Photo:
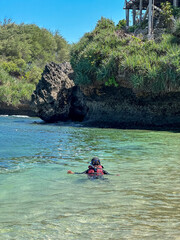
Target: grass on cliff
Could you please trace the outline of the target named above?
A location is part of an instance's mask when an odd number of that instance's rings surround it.
[[[0,101],[7,104],[8,106],[9,104],[15,106],[21,103],[24,103],[31,98],[31,95],[35,88],[35,85],[27,82],[23,80],[23,81],[11,76],[1,68],[0,69],[0,77],[1,81],[0,92]]]
[[[22,101],[30,99],[32,93],[36,85],[41,78],[41,74],[45,66],[48,62],[55,61],[56,63],[60,63],[69,60],[69,50],[70,46],[61,35],[57,32],[54,34],[44,28],[40,28],[34,24],[16,24],[10,20],[5,19],[3,23],[0,23],[0,102],[4,102],[8,104],[17,104]]]
[[[101,18],[97,25],[93,31],[84,35],[78,43],[73,45],[71,52],[71,63],[75,73],[75,83],[81,85],[91,85],[99,83],[101,84],[117,86],[121,84],[120,76],[125,76],[124,81],[134,89],[144,92],[158,93],[163,93],[171,91],[176,91],[180,90],[180,48],[178,34],[179,28],[178,21],[177,24],[175,34],[165,34],[159,42],[145,40],[129,35],[117,30],[117,26],[110,19]]]

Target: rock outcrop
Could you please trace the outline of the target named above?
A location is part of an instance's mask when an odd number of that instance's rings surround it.
[[[42,75],[42,77],[37,86],[35,91],[32,96],[32,106],[37,115],[42,119],[47,122],[64,121],[68,119],[69,112],[70,106],[70,100],[72,89],[74,83],[72,79],[73,73],[70,63],[64,63],[59,65],[55,63],[51,62],[50,64],[46,65],[45,69]]]
[[[82,121],[87,114],[88,108],[85,103],[85,97],[83,93],[80,88],[74,85],[73,78],[73,71],[71,67],[70,63],[57,64],[52,62],[46,66],[41,79],[38,84],[33,94],[31,103],[33,109],[40,118],[47,122],[51,122],[71,120],[76,121]]]
[[[121,87],[116,89],[112,88],[105,88],[105,87],[101,89],[101,95],[95,95],[88,99],[87,98],[86,104],[89,110],[83,121],[87,121],[87,125],[104,127],[127,128],[158,128],[162,127],[173,128],[180,128],[180,93],[170,93],[163,96],[150,96],[139,97],[130,89]]]
[[[46,66],[41,79],[32,97],[32,105],[38,116],[47,122],[66,121],[66,120],[79,121],[83,122],[87,126],[113,127],[122,128],[134,128],[141,127],[145,128],[154,127],[170,126],[175,128],[180,127],[180,93],[170,93],[163,96],[144,96],[138,97],[129,87],[120,87],[116,88],[112,87],[103,87],[95,88],[91,87],[81,88],[75,85],[73,81],[73,71],[69,63],[59,64],[51,63]]]

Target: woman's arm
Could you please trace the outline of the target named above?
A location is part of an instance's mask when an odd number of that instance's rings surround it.
[[[88,170],[85,171],[81,173],[75,172],[70,171],[72,170],[68,170],[67,173],[70,174],[87,174]]]
[[[106,174],[111,174],[107,172],[108,171],[103,170],[103,173]]]

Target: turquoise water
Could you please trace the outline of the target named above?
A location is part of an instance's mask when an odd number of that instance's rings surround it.
[[[180,163],[180,133],[163,131],[102,129],[98,128],[84,128],[78,125],[63,124],[65,125],[41,124],[40,119],[13,116],[9,117],[1,116],[0,121],[0,239],[24,239],[79,239],[136,239],[140,240],[149,239],[180,239],[180,186],[179,181]],[[70,175],[66,173],[68,169],[78,172],[85,171],[92,156],[99,156],[105,169],[112,174],[107,176],[104,180],[89,180],[86,175]],[[121,176],[116,176],[117,172]]]

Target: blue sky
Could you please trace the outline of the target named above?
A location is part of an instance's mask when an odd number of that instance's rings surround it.
[[[119,20],[124,19],[125,17],[125,11],[123,10],[124,0],[0,0],[0,21],[2,22],[4,18],[9,18],[18,24],[23,22],[26,24],[35,24],[41,27],[47,28],[53,32],[57,30],[69,43],[76,42],[85,34],[83,33],[89,32],[93,30],[97,22],[102,16],[108,18],[112,20],[117,24]]]

